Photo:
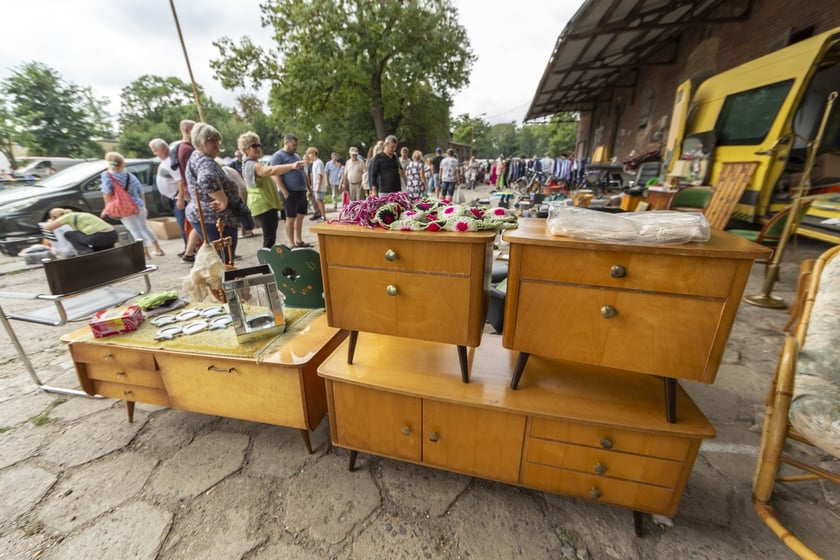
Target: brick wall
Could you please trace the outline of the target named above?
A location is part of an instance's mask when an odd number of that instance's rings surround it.
[[[702,24],[688,29],[681,35],[676,64],[642,66],[635,89],[618,89],[605,93],[611,100],[599,103],[594,113],[582,113],[578,134],[578,157],[589,157],[597,144],[608,146],[611,155],[622,161],[634,155],[661,149],[665,142],[677,86],[688,78],[697,81],[761,56],[786,45],[785,39],[789,34],[813,26],[813,34],[818,34],[840,26],[840,3],[828,0],[753,0],[751,13],[747,20],[716,24]],[[645,126],[639,126],[644,114],[648,115]],[[652,103],[649,92],[653,92]]]

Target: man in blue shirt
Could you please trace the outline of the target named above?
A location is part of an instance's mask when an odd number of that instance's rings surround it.
[[[327,174],[329,188],[331,192],[335,211],[338,207],[338,199],[341,192],[341,181],[343,174],[342,166],[339,161],[338,153],[332,151],[331,158],[326,164],[325,170]]]
[[[304,172],[299,169],[294,169],[281,176],[271,176],[285,200],[285,209],[286,215],[285,230],[290,247],[311,247],[312,245],[303,241],[302,236],[303,221],[307,211],[307,193],[310,189]],[[286,134],[284,138],[284,147],[273,154],[270,164],[275,165],[294,163],[301,160],[300,156],[296,153],[298,146],[298,138],[292,134]]]

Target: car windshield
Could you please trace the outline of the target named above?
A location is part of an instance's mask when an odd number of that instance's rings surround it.
[[[103,160],[97,160],[77,164],[55,174],[42,179],[34,184],[34,186],[50,188],[61,187],[79,182],[96,173],[104,171],[107,163]]]

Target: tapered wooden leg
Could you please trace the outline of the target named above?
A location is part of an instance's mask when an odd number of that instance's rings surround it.
[[[355,469],[355,464],[358,453],[358,452],[354,450],[350,452],[350,456],[349,460],[348,469],[352,473]]]
[[[633,510],[634,531],[636,536],[639,537],[644,537],[644,513],[639,511]]]
[[[460,365],[462,380],[465,383],[469,383],[469,372],[468,365],[467,350],[466,346],[457,345],[457,347]]]
[[[674,378],[664,378],[664,384],[666,407],[666,420],[670,423],[676,423],[676,402],[677,380]]]
[[[299,429],[300,433],[302,437],[305,447],[310,455],[313,451],[311,444],[310,435],[308,429]]]
[[[126,409],[129,423],[133,423],[133,419],[135,407],[135,402],[133,401],[125,401],[126,405]]]
[[[352,329],[349,333],[349,337],[347,359],[347,363],[352,364],[353,362],[356,345],[358,337],[358,331]]]
[[[512,379],[510,385],[511,389],[516,390],[530,355],[529,353],[524,352],[520,352],[517,361]]]

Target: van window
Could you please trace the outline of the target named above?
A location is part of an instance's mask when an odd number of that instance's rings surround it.
[[[718,146],[735,145],[755,145],[760,143],[764,140],[793,84],[793,79],[730,95],[726,97],[715,127]]]

